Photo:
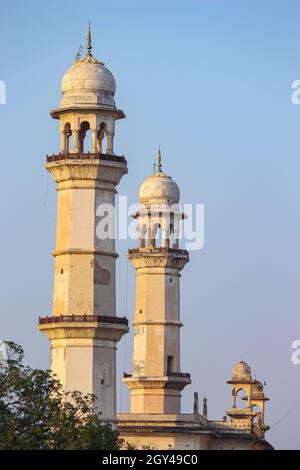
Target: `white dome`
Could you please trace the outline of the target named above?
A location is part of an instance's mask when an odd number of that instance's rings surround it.
[[[166,175],[163,172],[159,171],[148,177],[140,186],[139,195],[140,202],[144,205],[166,203],[170,205],[179,203],[180,196],[180,192],[178,187],[172,178]]]
[[[116,89],[116,85],[115,80],[112,74],[104,65],[104,63],[97,60],[91,55],[87,54],[84,58],[73,63],[73,64],[65,74],[62,80],[62,91],[63,97],[61,101],[61,106],[64,107],[72,105],[77,105],[84,106],[92,104],[93,105],[102,105],[115,108],[114,96]]]
[[[252,379],[251,374],[251,369],[249,365],[245,362],[243,360],[239,362],[233,367],[232,374],[232,379],[237,380],[242,380],[240,381],[246,380],[250,380]]]

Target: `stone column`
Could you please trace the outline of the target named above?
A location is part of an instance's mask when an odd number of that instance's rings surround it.
[[[109,154],[113,154],[114,152],[113,144],[114,134],[112,131],[106,131],[106,137],[107,141],[106,146],[106,153]]]
[[[72,134],[73,137],[72,148],[71,152],[74,153],[78,153],[79,149],[79,130],[77,129],[73,129]]]
[[[153,245],[152,230],[150,218],[149,216],[148,221],[147,229],[148,237],[147,246],[152,247],[153,247]]]
[[[235,394],[232,396],[232,408],[236,408],[236,398],[237,398]]]
[[[92,129],[91,132],[91,153],[97,153],[97,131],[96,129]]]
[[[60,136],[60,152],[64,154],[65,152],[66,154],[66,139],[67,141],[66,133],[63,131],[61,131]]]
[[[163,230],[162,244],[162,248],[163,247],[169,248],[170,246],[170,240],[169,236],[170,236],[169,232],[167,230]]]
[[[143,226],[139,226],[138,230],[139,232],[139,248],[144,248],[145,246],[145,238],[144,240],[145,234],[143,232]]]
[[[178,240],[179,234],[176,232],[175,231],[173,235],[173,239],[172,248],[174,249],[178,249],[179,245],[179,241]]]

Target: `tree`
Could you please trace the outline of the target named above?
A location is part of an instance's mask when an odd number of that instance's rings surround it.
[[[11,342],[6,342],[6,357],[0,360],[0,449],[63,449],[67,450],[78,449],[102,449],[111,450],[118,449],[122,442],[118,437],[118,432],[109,425],[101,422],[100,414],[95,412],[93,405],[96,398],[92,395],[83,395],[80,391],[64,392],[60,383],[52,373],[48,370],[33,369],[23,364],[24,354],[22,347]]]

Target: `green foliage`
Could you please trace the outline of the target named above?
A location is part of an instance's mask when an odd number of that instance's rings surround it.
[[[123,448],[126,450],[158,450],[151,444],[145,444],[140,448],[136,447],[138,446],[133,443],[129,443],[131,442],[126,441],[125,446],[123,443]]]
[[[31,368],[23,364],[24,353],[22,347],[11,342],[6,342],[7,358],[0,361],[0,449],[63,449],[68,450],[79,449],[112,450],[120,448],[121,442],[118,438],[118,432],[109,425],[102,423],[100,415],[95,412],[93,408],[95,397],[91,395],[84,395],[79,392],[64,392],[60,383],[49,370],[45,371]]]

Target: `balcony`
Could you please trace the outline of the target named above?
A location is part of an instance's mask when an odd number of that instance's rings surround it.
[[[167,372],[166,375],[166,377],[175,378],[184,378],[190,380],[191,377],[189,373],[175,372]],[[125,372],[123,374],[124,379],[125,378],[132,378],[132,374],[129,374]],[[143,376],[142,376],[138,378],[142,378],[140,379],[148,378]]]
[[[130,255],[141,254],[148,252],[150,252],[154,254],[158,254],[162,253],[165,254],[169,253],[172,254],[188,255],[188,254],[187,250],[179,249],[175,248],[161,247],[147,247],[149,246],[142,248],[133,248],[128,250],[128,254]]]
[[[175,372],[167,372],[167,376],[169,377],[180,378],[185,378],[190,379],[190,377],[191,377],[189,373]]]
[[[66,160],[98,160],[114,162],[121,163],[127,163],[127,162],[124,156],[119,156],[111,154],[93,153],[88,152],[86,153],[63,153],[48,155],[46,155],[46,162],[49,163]]]
[[[117,317],[101,315],[61,315],[57,316],[53,316],[39,317],[39,325],[48,324],[60,323],[81,322],[95,322],[100,323],[121,324],[128,325],[128,320],[124,317]]]

